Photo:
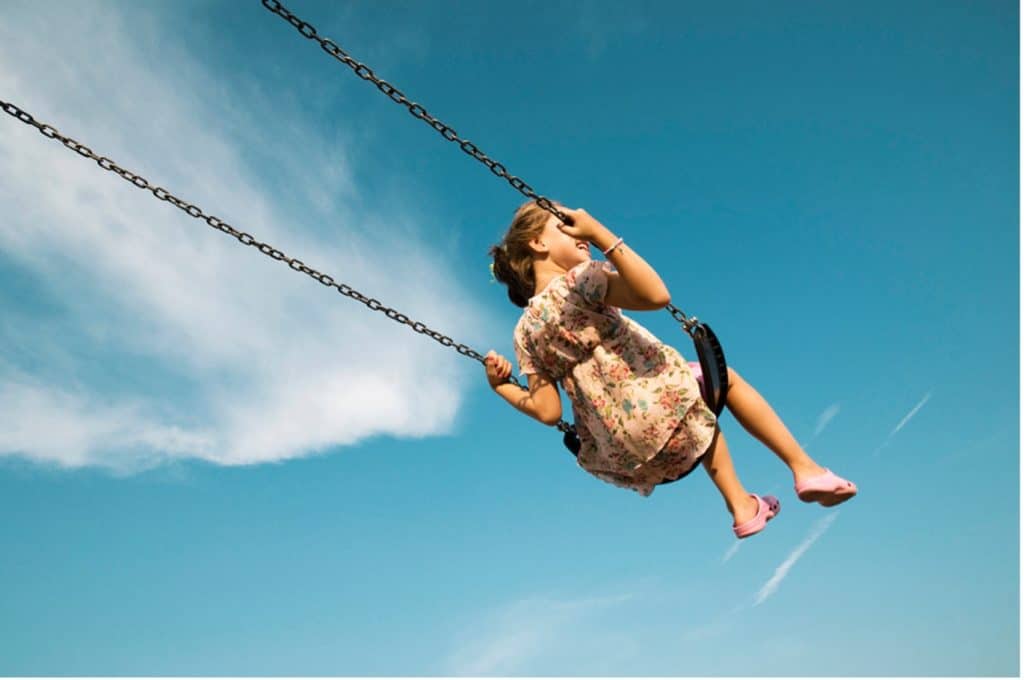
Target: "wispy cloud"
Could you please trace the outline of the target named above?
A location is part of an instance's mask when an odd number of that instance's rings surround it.
[[[738,551],[742,544],[742,541],[736,539],[733,543],[723,556],[721,562],[723,564],[729,561]]]
[[[597,59],[618,40],[624,37],[634,37],[642,34],[649,28],[649,20],[637,12],[637,8],[631,6],[624,10],[615,4],[580,3],[574,9],[576,30],[583,39],[588,58]]]
[[[184,455],[212,456],[212,442],[200,432],[190,432],[177,427],[164,425],[145,412],[146,404],[131,400],[109,403],[75,392],[40,384],[27,375],[16,376],[10,373],[0,386],[0,411],[4,425],[0,430],[0,451],[21,451],[37,462],[51,464],[61,467],[75,467],[96,463],[92,456],[100,449],[107,465],[121,473],[128,473],[149,467],[164,459]]]
[[[987,436],[971,442],[964,442],[937,459],[938,463],[944,464],[961,461],[965,458],[973,458],[981,454],[987,455],[994,453],[1003,455],[1009,460],[1019,458],[1020,448],[1019,433],[1013,429],[988,431]]]
[[[817,438],[826,428],[829,423],[840,413],[840,407],[839,403],[835,403],[828,406],[819,416],[813,433],[807,440],[799,443],[802,448],[809,448],[811,442]]]
[[[837,403],[829,406],[825,410],[819,417],[815,429],[813,436],[816,437],[823,431],[830,421],[838,415],[840,411],[840,405]]]
[[[776,569],[773,575],[761,588],[757,594],[754,605],[759,605],[777,591],[783,580],[795,564],[806,552],[827,530],[831,526],[838,514],[838,511],[824,517],[815,524],[810,533],[790,554]]]
[[[681,635],[682,642],[702,642],[723,635],[733,626],[735,616],[747,608],[744,604],[740,604],[729,610],[723,611],[712,620],[702,624],[685,629]]]
[[[905,425],[924,405],[931,398],[931,394],[929,391],[916,406],[901,420],[890,434],[890,436],[900,431]]]
[[[685,629],[680,636],[681,640],[689,643],[706,641],[724,634],[728,631],[731,626],[731,622],[724,619],[717,619],[700,625]]]
[[[6,408],[0,414],[0,453],[68,466],[90,465],[130,470],[169,458],[198,458],[222,464],[246,464],[305,456],[381,433],[416,437],[447,432],[461,406],[460,389],[470,378],[457,354],[205,226],[4,114],[0,124],[0,277],[33,281],[30,300],[0,294],[0,343],[5,347],[0,386]],[[459,341],[477,345],[498,333],[501,323],[459,290],[443,265],[452,245],[416,237],[441,219],[415,213],[398,198],[375,194],[372,209],[363,209],[351,145],[336,124],[325,138],[298,96],[268,75],[235,71],[223,78],[195,59],[161,15],[174,7],[67,2],[56,13],[37,3],[6,2],[0,29],[0,87],[5,99],[211,213]]]
[[[526,665],[564,644],[568,635],[593,615],[631,600],[631,593],[601,597],[567,600],[533,597],[516,601],[489,614],[456,642],[456,650],[449,656],[447,674],[476,676],[483,675],[505,675],[527,673]]]
[[[899,422],[892,431],[888,434],[886,438],[876,449],[873,453],[876,457],[880,451],[888,445],[895,434],[899,432],[910,420],[928,401],[933,394],[929,391]]]

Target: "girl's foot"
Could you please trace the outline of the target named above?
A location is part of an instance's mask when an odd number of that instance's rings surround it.
[[[732,525],[736,526],[741,525],[756,517],[760,509],[760,503],[756,495],[748,494],[740,507],[735,509],[733,516],[734,521]]]
[[[778,514],[780,507],[779,500],[772,496],[766,496],[760,497],[752,494],[748,497],[757,504],[757,509],[752,517],[742,522],[738,521],[734,523],[733,528],[736,537],[742,539],[755,534],[764,529],[768,521]],[[742,517],[744,513],[736,515],[737,521]]]
[[[803,483],[807,480],[815,478],[825,473],[827,469],[808,459],[808,462],[794,466],[793,470],[794,484],[799,485]]]
[[[855,484],[836,475],[824,467],[821,474],[803,478],[796,483],[794,487],[799,499],[805,502],[817,502],[826,507],[831,507],[850,499],[857,494],[857,488]]]

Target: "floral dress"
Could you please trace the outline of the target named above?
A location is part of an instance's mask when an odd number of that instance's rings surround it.
[[[590,260],[551,280],[543,291],[531,298],[515,328],[513,342],[521,374],[539,373],[560,384],[571,400],[575,426],[581,443],[577,464],[596,477],[620,487],[631,489],[647,497],[657,484],[677,479],[692,470],[715,438],[717,419],[701,396],[694,368],[676,349],[659,341],[652,333],[614,307],[603,303],[612,266],[608,261]]]

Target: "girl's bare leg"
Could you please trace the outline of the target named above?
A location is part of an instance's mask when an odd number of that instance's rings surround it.
[[[747,431],[771,450],[788,466],[793,473],[795,483],[825,472],[799,445],[782,421],[762,396],[736,372],[729,368],[729,387],[726,397],[726,405],[730,411]]]
[[[716,436],[701,461],[704,468],[713,482],[719,490],[736,525],[741,524],[753,518],[758,513],[759,503],[746,490],[736,475],[724,436],[716,424]]]

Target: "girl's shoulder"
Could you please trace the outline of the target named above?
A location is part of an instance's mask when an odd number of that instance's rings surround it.
[[[580,263],[574,266],[564,274],[566,283],[571,286],[582,277],[586,277],[604,274],[614,271],[610,262],[606,260],[591,259]]]
[[[605,260],[588,260],[575,265],[564,273],[551,279],[543,290],[529,299],[527,308],[541,304],[552,296],[563,297],[576,290],[582,285],[592,285],[592,282],[606,279],[609,274],[614,273],[611,263]]]

